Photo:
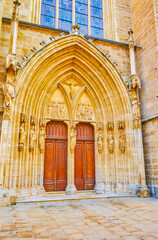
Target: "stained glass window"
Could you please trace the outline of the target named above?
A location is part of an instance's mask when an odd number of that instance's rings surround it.
[[[103,19],[102,4],[102,0],[91,0],[91,34],[92,36],[101,37],[102,39],[103,35]]]
[[[80,31],[86,35],[88,34],[88,0],[76,0],[75,3],[75,22],[77,22],[80,27]]]
[[[56,1],[54,0],[42,0],[41,11],[41,24],[47,26],[51,27],[55,27],[55,9]]]
[[[72,28],[72,19],[73,13],[75,17],[73,21],[77,22],[80,27],[80,31],[86,35],[90,34],[90,32],[88,32],[88,27],[89,21],[90,19],[91,26],[89,26],[89,29],[91,29],[91,35],[94,36],[103,38],[103,15],[102,4],[102,0],[74,0],[76,1],[70,0],[42,0],[41,11],[41,24],[47,26],[53,27],[57,26],[55,23],[57,24],[58,22],[58,28],[60,29],[67,30],[71,30]],[[56,1],[60,3],[59,4],[57,11],[56,8]],[[58,13],[58,19],[56,19],[56,10]],[[74,9],[72,6],[73,2],[75,4]],[[73,9],[76,11],[72,13]]]
[[[59,0],[59,28],[67,30],[71,30],[72,28],[72,0]]]

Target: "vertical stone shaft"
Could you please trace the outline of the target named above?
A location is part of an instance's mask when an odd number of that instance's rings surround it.
[[[9,52],[13,54],[16,54],[17,37],[18,32],[19,16],[19,10],[20,2],[17,0],[13,2],[14,4],[13,12],[12,16],[11,25],[11,30],[10,43]]]
[[[130,61],[131,75],[136,75],[136,68],[135,55],[134,44],[133,35],[133,31],[131,29],[128,31],[129,37],[129,47]]]

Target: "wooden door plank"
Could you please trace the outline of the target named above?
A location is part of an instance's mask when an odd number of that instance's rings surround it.
[[[84,181],[83,177],[84,178],[83,174],[84,172],[83,173],[84,164],[83,166],[84,158],[83,160],[84,156],[84,146],[83,141],[78,141],[76,142],[75,153],[75,172],[74,170],[75,176],[75,185],[78,191],[79,190],[84,190]]]

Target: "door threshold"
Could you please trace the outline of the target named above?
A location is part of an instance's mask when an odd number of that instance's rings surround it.
[[[46,195],[65,195],[66,194],[67,196],[66,191],[54,191],[52,192],[46,192]],[[96,191],[94,190],[80,190],[76,192],[76,194],[80,194],[91,193],[96,193]]]

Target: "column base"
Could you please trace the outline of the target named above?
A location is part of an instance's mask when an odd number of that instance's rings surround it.
[[[150,197],[150,191],[146,185],[144,186],[140,186],[140,187],[137,194],[139,196],[137,197],[145,198]]]
[[[105,191],[105,184],[103,183],[98,183],[94,186],[96,187],[94,188],[96,192],[96,194],[103,194]]]
[[[74,184],[69,184],[68,186],[67,184],[66,191],[67,196],[68,195],[72,195],[77,194],[77,190]]]

